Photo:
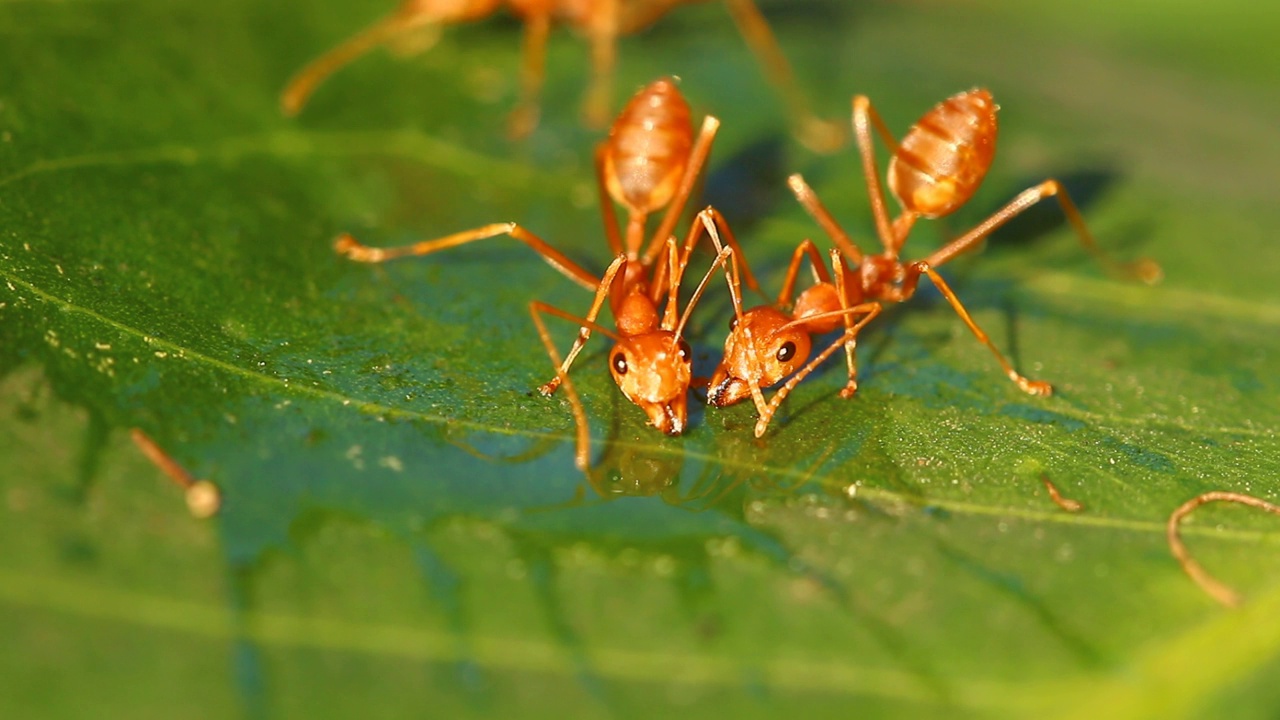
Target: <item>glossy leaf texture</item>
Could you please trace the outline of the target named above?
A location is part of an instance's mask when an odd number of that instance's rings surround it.
[[[969,207],[942,223],[923,223],[907,250],[921,255],[1049,175],[1072,190],[1099,241],[1121,257],[1155,257],[1167,276],[1153,288],[1110,278],[1082,251],[1050,202],[994,235],[984,250],[943,270],[976,319],[1024,373],[1056,384],[1046,400],[1020,394],[932,288],[877,320],[860,339],[861,390],[844,402],[838,362],[799,387],[762,441],[752,438],[753,407],[695,412],[685,437],[663,438],[613,389],[600,343],[573,370],[591,420],[595,452],[589,479],[574,470],[570,408],[533,390],[553,374],[526,311],[532,298],[583,313],[590,299],[518,244],[498,239],[434,257],[369,268],[339,259],[330,244],[340,231],[386,246],[498,221],[519,221],[598,272],[607,264],[589,158],[600,133],[579,125],[578,103],[588,78],[586,43],[565,31],[553,35],[542,126],[523,144],[504,139],[505,115],[514,103],[521,29],[507,17],[446,29],[432,49],[404,59],[380,51],[334,76],[297,120],[280,116],[276,94],[301,63],[390,8],[390,1],[1,0],[0,13],[0,305],[0,717],[370,717],[778,717],[1272,717],[1280,698],[1280,532],[1273,517],[1227,506],[1201,509],[1184,532],[1199,561],[1246,597],[1237,611],[1220,609],[1180,572],[1165,544],[1164,520],[1183,500],[1215,488],[1278,498],[1280,362],[1276,121],[1274,11],[1256,3],[1178,4],[1152,20],[1142,3],[1086,3],[1050,9],[1018,2],[762,2],[818,113],[846,122],[853,93],[867,94],[896,133],[942,98],[972,86],[988,86],[1001,104],[1002,139],[991,176]],[[720,2],[681,7],[620,47],[618,94],[664,74],[678,75],[695,110],[723,120],[703,198],[727,213],[768,289],[776,288],[795,242],[824,237],[786,192],[785,175],[800,170],[856,238],[873,237],[866,191],[853,147],[822,157],[801,148]],[[224,493],[223,513],[206,523],[187,516],[179,491],[128,441],[135,426]],[[700,373],[714,364],[731,311],[718,279],[690,330]],[[1049,501],[1042,474],[1086,508],[1069,514]],[[574,329],[553,325],[563,346]]]

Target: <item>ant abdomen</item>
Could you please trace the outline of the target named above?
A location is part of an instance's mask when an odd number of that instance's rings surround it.
[[[614,122],[604,148],[604,174],[610,196],[633,213],[646,214],[669,203],[677,190],[693,145],[693,133],[690,108],[673,81],[665,78],[651,83],[633,96]]]
[[[888,167],[888,186],[906,211],[928,218],[942,217],[964,205],[979,187],[993,160],[998,129],[996,114],[998,107],[986,89],[975,89],[952,96],[938,104],[917,121],[902,140]]]

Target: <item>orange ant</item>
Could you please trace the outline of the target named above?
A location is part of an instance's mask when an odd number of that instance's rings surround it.
[[[805,239],[794,250],[781,291],[774,305],[761,305],[744,312],[739,275],[739,256],[733,256],[727,280],[734,311],[722,361],[715,369],[708,385],[707,403],[718,408],[751,397],[760,415],[754,430],[756,438],[763,435],[777,409],[795,387],[841,346],[846,347],[850,376],[854,377],[853,344],[859,331],[882,310],[879,303],[849,304],[847,286],[850,271],[837,249],[830,250],[832,273],[828,273],[813,241]],[[839,328],[843,324],[843,334],[811,360],[812,336],[829,333]],[[808,258],[816,283],[797,295],[795,285],[801,265]],[[767,402],[761,391],[788,376],[789,380]],[[721,237],[716,227],[704,219],[704,227],[717,248],[721,247]],[[737,248],[727,227],[723,227],[732,245]],[[853,315],[862,314],[855,322]]]
[[[1130,264],[1117,263],[1098,246],[1062,185],[1051,179],[1025,191],[980,224],[923,259],[903,263],[898,254],[918,218],[938,218],[954,212],[971,198],[989,169],[994,154],[997,131],[996,106],[988,90],[976,89],[956,95],[937,105],[912,126],[900,145],[895,141],[865,95],[853,98],[853,129],[860,153],[878,236],[884,249],[881,254],[864,254],[844,232],[800,175],[792,175],[787,181],[798,200],[856,268],[844,286],[844,308],[905,301],[914,295],[921,276],[926,274],[980,342],[990,350],[1008,377],[1024,392],[1045,397],[1053,391],[1047,382],[1029,379],[1019,374],[988,339],[935,268],[973,247],[1006,222],[1047,197],[1054,196],[1086,249],[1112,271],[1150,283],[1160,279],[1160,266],[1146,259]],[[726,372],[708,396],[712,405],[726,405],[741,399],[749,389],[769,386],[780,381],[805,359],[798,352],[786,362],[754,366],[762,371],[758,377],[728,377],[736,366],[727,349],[748,347],[752,342],[773,342],[772,333],[752,333],[753,324],[739,322],[727,341]],[[904,210],[891,223],[878,174],[871,134],[873,127],[893,154],[887,172],[888,186]],[[857,390],[855,355],[856,340],[847,333],[844,339],[848,355],[849,379],[840,396],[850,398]],[[769,357],[770,346],[751,347],[759,357]]]
[[[520,100],[509,120],[510,135],[522,138],[536,127],[539,112],[538,99],[544,78],[545,47],[553,19],[583,33],[590,42],[593,76],[584,104],[584,114],[592,127],[606,124],[612,89],[617,37],[642,31],[676,6],[707,0],[401,0],[399,6],[391,13],[307,65],[293,77],[281,95],[282,112],[290,116],[298,114],[318,85],[338,69],[377,47],[416,31],[478,20],[496,12],[504,5],[524,22],[524,46],[520,77]],[[844,132],[813,116],[763,15],[752,0],[724,0],[745,41],[761,63],[770,82],[778,89],[792,114],[802,140],[815,149],[831,150],[843,143]]]
[[[514,223],[494,224],[396,248],[368,248],[344,233],[335,243],[336,251],[357,262],[381,262],[400,257],[426,255],[478,240],[506,235],[527,245],[562,274],[596,295],[586,318],[577,318],[535,301],[530,307],[541,337],[558,367],[557,376],[539,389],[548,396],[567,380],[567,371],[594,329],[619,343],[610,356],[610,371],[626,396],[645,411],[653,425],[667,434],[680,434],[685,429],[691,355],[680,334],[688,315],[677,317],[676,296],[680,278],[700,234],[696,222],[681,253],[671,236],[709,153],[719,121],[708,115],[694,140],[688,105],[672,80],[663,78],[639,90],[617,117],[606,140],[596,148],[595,165],[606,238],[616,258],[601,277],[597,277],[529,231]],[[554,314],[580,323],[580,334],[563,362],[555,355],[539,313]],[[585,470],[587,459],[585,420],[573,389],[569,389],[579,429],[577,464]],[[617,333],[606,331],[594,322],[606,296],[616,321]],[[645,237],[648,217],[665,207],[665,214],[647,243]],[[623,205],[628,216],[625,232],[620,229],[612,202]],[[718,212],[709,208],[698,215],[702,221],[724,224]],[[658,306],[665,295],[669,302],[660,320]],[[728,254],[722,252],[716,264],[723,264]],[[665,249],[667,262],[656,262]],[[748,272],[748,285],[758,287]]]

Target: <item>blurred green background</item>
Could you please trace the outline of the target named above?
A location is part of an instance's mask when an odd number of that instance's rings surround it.
[[[1223,488],[1274,498],[1280,451],[1279,207],[1272,188],[1280,163],[1277,10],[1252,2],[761,2],[817,113],[847,123],[851,95],[868,94],[896,133],[949,94],[985,85],[1001,104],[1002,140],[991,175],[973,203],[943,223],[922,223],[907,251],[921,255],[1048,175],[1065,181],[1101,242],[1121,257],[1153,256],[1167,275],[1156,288],[1111,280],[1082,251],[1050,202],[944,272],[980,322],[1023,372],[1056,384],[1049,400],[1022,396],[931,287],[869,328],[859,345],[862,385],[856,400],[841,401],[838,363],[799,387],[762,441],[752,439],[753,407],[695,413],[684,438],[660,437],[611,385],[600,344],[575,366],[596,443],[590,482],[573,469],[569,406],[529,392],[552,374],[525,310],[534,297],[580,313],[589,299],[521,246],[500,239],[434,258],[370,268],[336,258],[329,243],[342,230],[383,246],[516,219],[596,271],[607,265],[589,159],[600,134],[577,121],[588,74],[585,43],[564,30],[552,35],[542,126],[523,144],[502,136],[516,86],[520,26],[508,17],[449,29],[431,51],[404,59],[380,51],[334,76],[297,120],[281,118],[276,95],[297,67],[391,8],[383,1],[0,0],[0,406],[0,717],[778,717],[1275,717],[1280,710],[1280,536],[1273,517],[1233,507],[1204,508],[1185,531],[1197,558],[1248,599],[1240,611],[1221,610],[1182,574],[1165,546],[1164,518],[1193,494]],[[722,118],[704,195],[728,214],[769,291],[776,288],[795,242],[820,234],[786,192],[783,177],[801,170],[850,232],[866,240],[873,230],[854,148],[814,156],[787,134],[786,114],[718,2],[676,9],[645,33],[621,41],[616,106],[635,86],[674,73],[695,110]],[[224,513],[208,523],[188,517],[179,491],[129,443],[127,429],[141,426],[188,468],[223,487]],[[703,371],[715,362],[731,310],[718,283],[695,317],[690,336]],[[1042,472],[1087,509],[1068,515],[1047,499]]]

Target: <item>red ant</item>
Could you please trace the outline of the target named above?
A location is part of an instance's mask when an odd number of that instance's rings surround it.
[[[585,34],[591,47],[593,78],[584,103],[584,114],[592,126],[605,125],[611,100],[617,38],[643,30],[676,6],[705,0],[402,0],[399,6],[391,13],[307,65],[294,76],[281,95],[281,105],[286,116],[298,114],[318,85],[331,74],[374,48],[397,39],[413,31],[478,20],[496,12],[504,5],[524,22],[524,48],[521,69],[521,98],[508,123],[512,137],[524,137],[536,127],[539,112],[538,99],[544,78],[545,47],[553,19]],[[813,116],[763,15],[752,0],[724,0],[738,29],[790,109],[802,140],[815,149],[830,150],[844,143],[844,132]]]
[[[505,235],[526,244],[558,271],[596,295],[586,318],[578,318],[539,302],[530,304],[537,330],[557,366],[557,376],[539,389],[548,396],[567,380],[569,368],[594,329],[614,339],[617,345],[610,355],[610,369],[617,384],[631,401],[645,410],[651,424],[669,435],[681,434],[686,426],[691,353],[680,335],[690,310],[678,317],[676,294],[680,280],[700,231],[696,222],[681,253],[670,237],[708,155],[719,123],[715,117],[707,116],[695,141],[688,106],[673,81],[661,78],[640,90],[626,105],[613,124],[608,138],[596,148],[595,165],[606,238],[616,258],[599,279],[525,228],[513,223],[494,224],[396,248],[367,248],[345,233],[335,242],[336,251],[357,262],[380,262],[405,256],[426,255],[475,241]],[[580,323],[580,334],[563,362],[558,358],[539,314],[552,314]],[[573,389],[569,388],[579,432],[577,463],[585,471],[588,459],[585,417]],[[605,330],[594,322],[606,296],[616,321],[617,333]],[[666,211],[655,232],[645,241],[648,216],[665,207]],[[629,215],[625,231],[620,230],[612,202],[622,205]],[[724,223],[717,212],[709,208],[700,213],[700,222]],[[690,304],[691,308],[711,274],[710,269]],[[658,306],[665,295],[669,302],[660,317]],[[728,251],[717,257],[717,265],[726,262]],[[656,262],[666,249],[667,262]],[[748,272],[748,285],[758,287]]]
[[[734,256],[727,277],[734,312],[722,362],[716,368],[709,382],[707,403],[720,408],[751,396],[760,415],[754,430],[757,438],[763,435],[777,409],[795,387],[842,345],[846,349],[851,378],[854,372],[853,344],[859,330],[882,311],[879,303],[849,304],[847,288],[851,272],[836,248],[830,251],[832,273],[828,273],[814,244],[808,238],[799,244],[793,253],[783,285],[775,304],[759,306],[744,312],[739,274],[739,256]],[[812,336],[829,333],[843,325],[843,334],[811,360]],[[800,267],[807,257],[817,282],[797,295],[795,287]],[[788,376],[792,376],[767,402],[761,390]],[[705,221],[703,226],[717,248],[722,246],[717,226]],[[730,231],[723,227],[733,245]],[[855,323],[853,315],[863,314]]]
[[[787,181],[799,201],[856,268],[845,285],[845,307],[905,301],[914,295],[921,276],[926,274],[980,342],[990,350],[1009,378],[1028,394],[1046,396],[1053,390],[1047,382],[1028,379],[1015,370],[978,326],[935,268],[971,249],[1006,222],[1047,197],[1054,196],[1085,248],[1113,272],[1152,283],[1162,274],[1157,263],[1144,259],[1127,265],[1115,261],[1098,246],[1062,185],[1051,178],[1025,191],[974,228],[923,259],[903,263],[898,254],[918,218],[939,218],[954,212],[971,198],[988,171],[994,155],[997,132],[996,106],[989,92],[981,88],[955,95],[934,107],[912,126],[900,144],[895,141],[866,96],[856,96],[853,101],[853,130],[860,152],[878,236],[883,248],[882,254],[864,254],[844,232],[800,175],[792,175]],[[782,380],[804,357],[789,362],[759,365],[759,377],[735,377],[727,375],[744,362],[729,351],[750,346],[748,331],[753,325],[740,322],[726,343],[725,375],[710,389],[709,402],[720,407],[741,400],[751,388],[768,387]],[[873,127],[893,155],[886,174],[889,188],[904,210],[891,223],[877,169],[871,134]],[[846,338],[850,377],[840,396],[850,398],[856,393],[855,338]],[[750,350],[761,357],[768,357],[768,346]],[[773,336],[756,334],[757,342],[772,340]]]

